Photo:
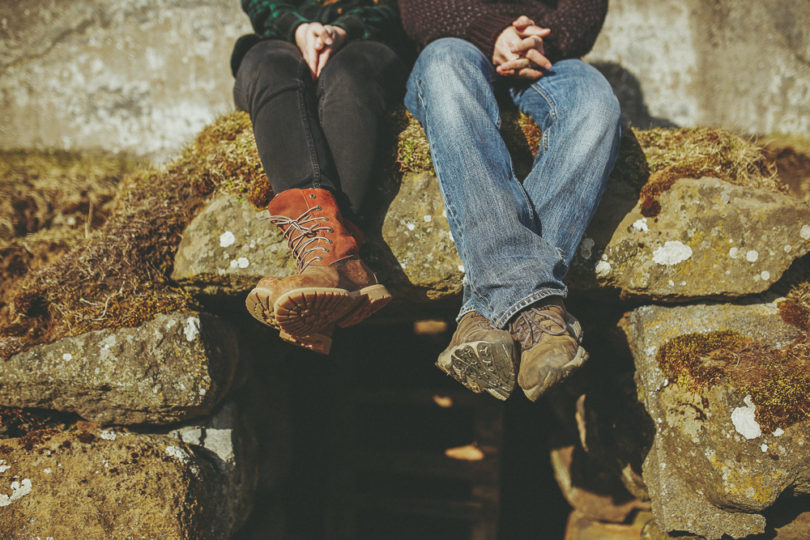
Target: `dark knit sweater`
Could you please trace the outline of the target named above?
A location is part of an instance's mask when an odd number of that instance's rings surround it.
[[[480,0],[399,0],[402,20],[406,34],[422,47],[433,40],[443,37],[458,37],[468,40],[482,50],[488,58],[492,58],[495,41],[500,33],[521,15],[527,15],[539,26],[550,28],[551,34],[543,39],[546,56],[553,62],[565,58],[574,58],[582,56],[590,50],[604,21],[607,9],[607,0],[540,0],[505,3]]]

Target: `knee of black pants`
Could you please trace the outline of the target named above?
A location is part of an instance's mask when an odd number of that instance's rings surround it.
[[[298,87],[306,74],[308,70],[298,47],[291,43],[279,40],[263,40],[250,48],[242,61],[237,73],[234,89],[235,102],[237,107],[250,112],[257,96]]]
[[[404,91],[404,84],[406,73],[404,64],[393,50],[384,44],[372,41],[358,40],[349,43],[335,54],[323,70],[318,81],[317,94],[320,108],[332,101],[343,102],[348,99],[357,99],[366,103],[372,103],[383,109],[400,100]]]

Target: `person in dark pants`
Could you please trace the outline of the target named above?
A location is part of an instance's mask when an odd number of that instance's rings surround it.
[[[257,33],[239,38],[230,62],[235,76],[234,96],[237,107],[250,113],[260,158],[275,194],[269,205],[271,221],[283,231],[298,265],[296,274],[283,279],[264,277],[245,299],[248,311],[259,321],[279,329],[282,339],[321,353],[329,353],[334,325],[349,326],[361,321],[391,301],[390,294],[358,256],[363,237],[357,225],[374,179],[374,164],[387,110],[404,94],[405,67],[395,49],[402,43],[398,9],[392,1],[357,0],[272,2],[267,0],[242,0],[242,6]]]

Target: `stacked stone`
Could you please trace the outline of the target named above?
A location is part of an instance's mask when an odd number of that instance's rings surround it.
[[[654,214],[639,201],[639,179],[618,177],[614,179],[579,249],[570,274],[571,310],[584,321],[592,360],[587,371],[549,397],[561,425],[551,438],[550,456],[560,488],[574,509],[569,521],[568,538],[665,538],[674,533],[716,539],[725,534],[737,538],[766,531],[767,516],[810,492],[810,470],[804,449],[810,440],[810,423],[806,420],[764,431],[756,420],[757,403],[722,380],[704,391],[668,377],[659,362],[661,348],[680,336],[731,330],[777,349],[801,337],[803,331],[780,318],[780,299],[770,291],[784,273],[810,250],[810,205],[780,193],[735,185],[713,178],[680,178],[658,194]],[[257,486],[269,493],[286,459],[284,381],[273,368],[286,351],[271,333],[244,332],[244,315],[221,316],[188,310],[158,315],[139,327],[100,330],[39,345],[11,357],[0,371],[1,406],[45,409],[78,415],[82,420],[0,441],[0,537],[129,536],[228,538],[246,521]],[[409,319],[451,315],[459,299],[464,269],[456,252],[435,178],[428,167],[386,180],[378,194],[383,211],[370,232],[365,254],[397,299],[381,316]],[[284,241],[249,203],[221,193],[213,195],[185,230],[173,266],[172,280],[210,305],[236,306],[259,277],[294,272]],[[257,344],[247,333],[263,335],[267,342]],[[263,370],[273,373],[264,379],[254,376]]]

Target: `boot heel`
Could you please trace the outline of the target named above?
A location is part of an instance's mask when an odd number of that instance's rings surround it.
[[[351,294],[357,296],[360,300],[356,307],[338,322],[337,325],[343,328],[356,325],[384,307],[391,301],[392,297],[384,285],[380,284],[376,284],[362,289]]]
[[[278,325],[276,321],[274,307],[270,300],[270,291],[264,288],[256,287],[247,295],[245,302],[246,307],[251,316],[266,325],[277,329]]]
[[[274,304],[275,318],[279,328],[290,334],[298,336],[310,335],[320,333],[323,329],[333,327],[336,321],[340,320],[353,310],[360,300],[344,289],[321,287],[309,287],[292,290],[280,296]]]

